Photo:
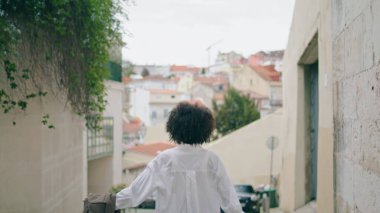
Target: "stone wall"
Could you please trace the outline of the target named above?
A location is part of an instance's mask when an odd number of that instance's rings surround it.
[[[334,110],[335,146],[334,150],[335,176],[335,206],[336,212],[360,212],[365,213],[378,212],[380,208],[380,165],[380,40],[380,0],[365,0],[361,1],[349,0],[333,0],[333,30],[332,34],[333,40],[333,48],[334,98]]]

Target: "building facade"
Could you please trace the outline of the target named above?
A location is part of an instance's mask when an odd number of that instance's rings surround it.
[[[282,141],[286,142],[283,152],[283,162],[281,176],[280,206],[287,212],[291,212],[311,201],[316,200],[318,212],[377,212],[380,208],[380,176],[379,169],[380,155],[379,136],[380,102],[380,65],[380,4],[380,0],[346,1],[339,0],[327,1],[302,0],[296,2],[288,44],[283,61],[284,109]]]
[[[102,129],[94,132],[92,131],[87,131],[87,147],[88,169],[87,175],[88,183],[88,193],[106,193],[114,185],[122,183],[122,150],[123,128],[123,113],[124,91],[124,86],[121,82],[109,81],[105,81],[107,97],[106,95],[107,104],[104,112],[103,113],[103,120],[101,124]]]
[[[186,93],[182,93],[175,90],[165,90],[154,89],[150,90],[150,103],[149,101],[150,109],[150,122],[152,126],[162,123],[166,122],[169,116],[171,110],[179,103],[183,101],[188,100],[190,99],[190,95]]]

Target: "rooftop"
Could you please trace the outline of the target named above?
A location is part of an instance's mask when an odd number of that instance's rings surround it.
[[[172,143],[166,142],[159,142],[155,143],[149,144],[135,146],[128,149],[128,151],[138,152],[144,154],[152,156],[155,156],[159,154],[159,153],[168,149],[176,147],[176,145]]]
[[[170,67],[170,71],[173,72],[188,72],[197,73],[201,71],[201,68],[197,67],[193,67],[178,65],[173,65]]]
[[[150,93],[153,94],[160,94],[175,95],[179,94],[181,93],[176,90],[164,89],[149,89]]]

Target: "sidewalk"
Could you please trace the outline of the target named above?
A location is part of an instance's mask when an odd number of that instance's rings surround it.
[[[299,208],[294,212],[292,213],[317,213],[317,205],[315,201],[313,201],[309,203],[304,206]],[[279,208],[271,208],[270,211],[270,213],[284,213],[284,211]]]
[[[270,213],[284,213],[284,211],[283,211],[279,208],[271,208],[270,211]]]

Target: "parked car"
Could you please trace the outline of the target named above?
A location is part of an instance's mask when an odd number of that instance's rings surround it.
[[[236,191],[241,205],[244,212],[255,213],[259,213],[260,211],[260,205],[261,205],[260,201],[260,197],[259,192],[255,191],[253,187],[250,185],[235,185],[234,187]]]
[[[155,203],[156,197],[157,196],[153,195],[149,197],[136,208],[147,209],[155,209]]]

